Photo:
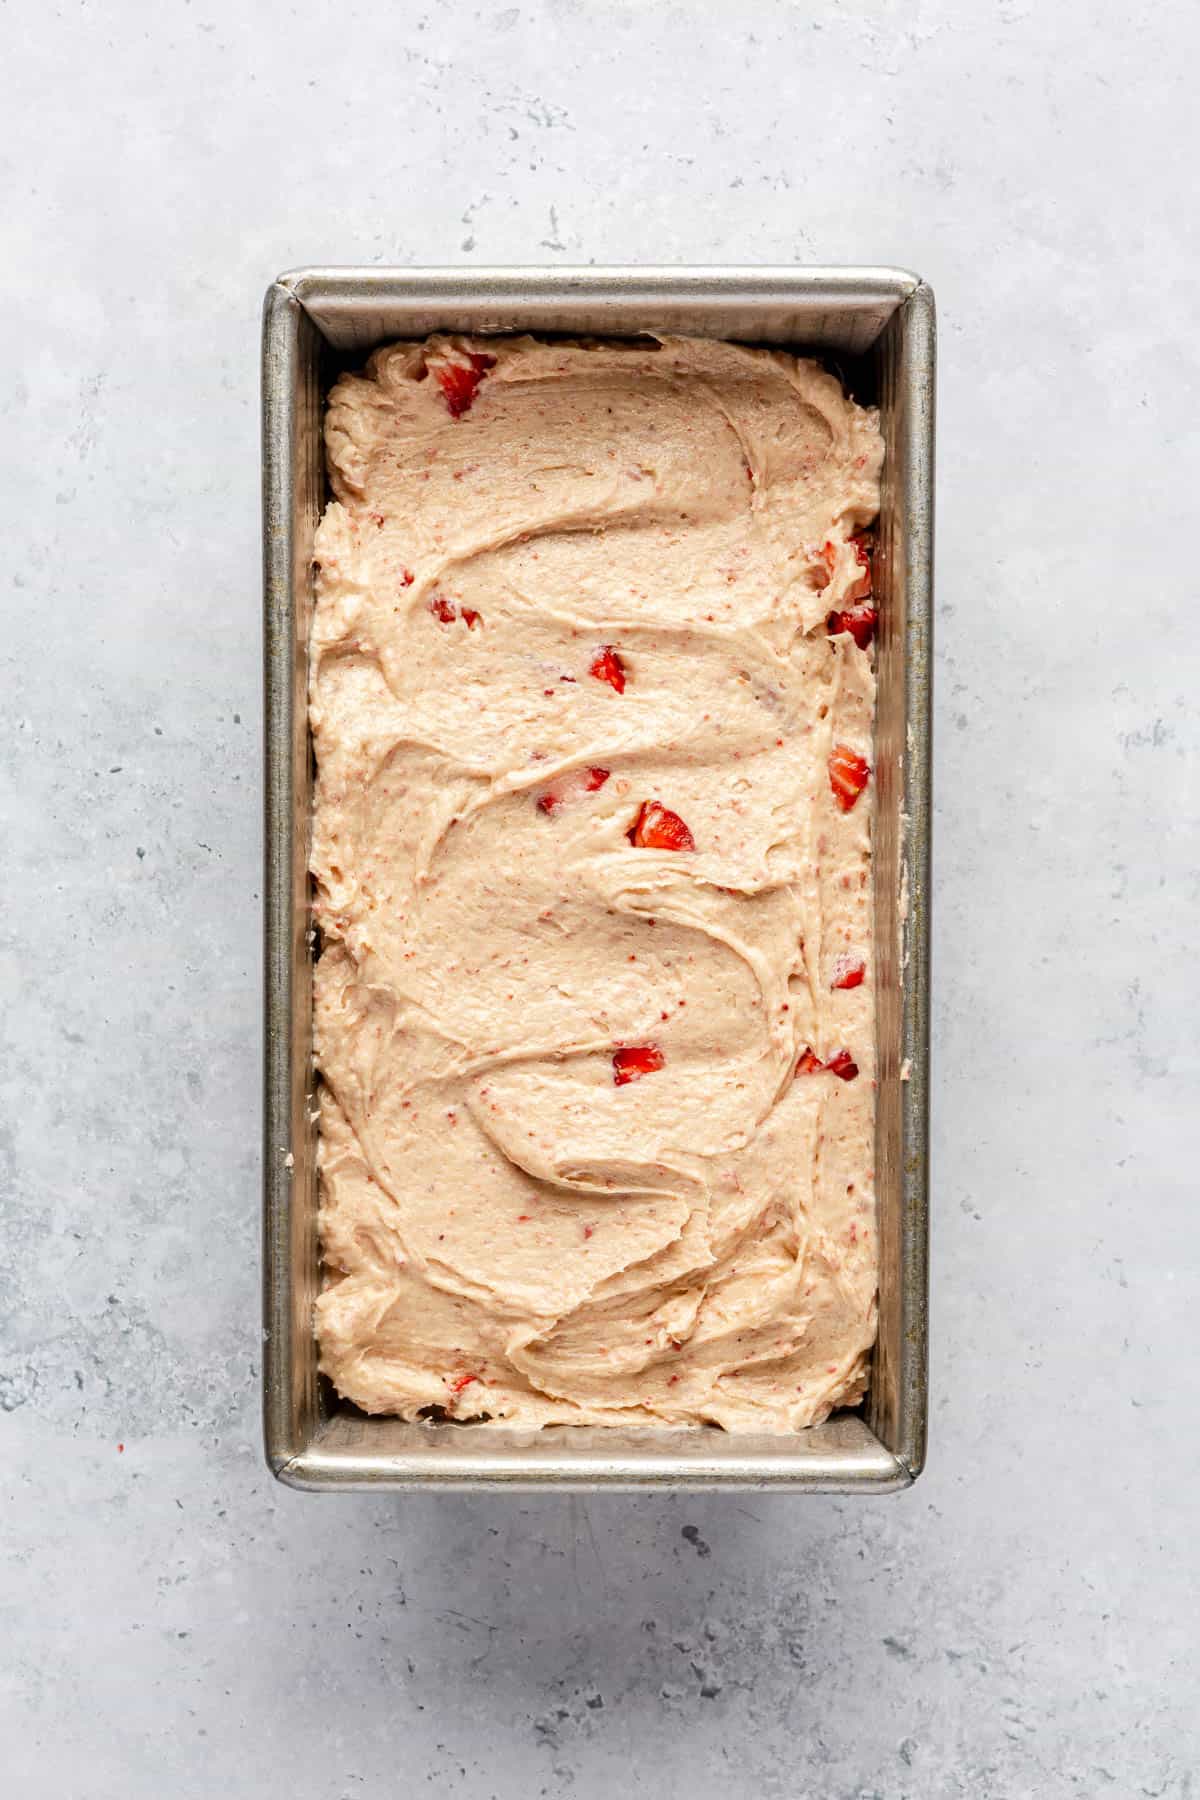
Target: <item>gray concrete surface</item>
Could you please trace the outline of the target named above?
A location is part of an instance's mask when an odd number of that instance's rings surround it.
[[[1078,0],[721,5],[523,0],[507,7],[10,1],[5,9],[3,369],[5,847],[0,1141],[5,1145],[0,1716],[9,1793],[24,1796],[597,1796],[641,1791],[662,1800],[1190,1795],[1197,1790],[1197,1574],[1197,622],[1197,12],[1176,0],[1128,16]],[[934,282],[942,315],[936,895],[935,1312],[932,1465],[911,1495],[865,1503],[769,1498],[309,1498],[273,1488],[259,1454],[257,1301],[259,778],[257,333],[260,293],[276,271],[307,261],[628,261],[898,261]]]

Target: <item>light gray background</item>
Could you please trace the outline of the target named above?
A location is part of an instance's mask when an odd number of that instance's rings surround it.
[[[651,5],[528,0],[506,7],[17,1],[3,8],[4,619],[0,738],[10,789],[2,923],[4,1191],[2,1737],[11,1793],[38,1797],[651,1795],[663,1800],[1189,1795],[1197,1790],[1197,1572],[1197,629],[1197,10],[1179,0],[1137,10],[1029,0]],[[257,345],[260,293],[278,271],[305,262],[598,262],[898,262],[932,280],[941,311],[937,749],[933,1437],[930,1470],[910,1495],[867,1502],[774,1498],[310,1498],[274,1488],[261,1461],[258,1415],[259,717]]]

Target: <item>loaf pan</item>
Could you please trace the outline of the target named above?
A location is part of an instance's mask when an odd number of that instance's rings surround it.
[[[283,275],[266,292],[262,346],[265,722],[264,1401],[266,1458],[279,1479],[297,1488],[777,1488],[814,1492],[884,1492],[908,1487],[923,1467],[926,1431],[930,720],[935,338],[934,298],[927,284],[901,269],[829,268],[392,270],[318,267]],[[645,330],[724,338],[812,353],[829,359],[859,398],[878,402],[886,450],[876,564],[879,625],[874,857],[878,1062],[876,1174],[881,1267],[878,1338],[865,1405],[795,1435],[731,1435],[716,1429],[558,1427],[536,1431],[367,1417],[339,1398],[320,1373],[311,1317],[320,1278],[311,1021],[312,951],[308,865],[313,768],[307,725],[307,652],[312,596],[312,538],[326,496],[321,427],[324,396],[340,368],[359,365],[378,343],[440,332],[493,333],[520,331],[629,337]]]

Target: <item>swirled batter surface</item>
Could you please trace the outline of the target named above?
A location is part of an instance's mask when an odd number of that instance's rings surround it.
[[[505,1423],[692,1424],[791,1432],[862,1396],[875,1325],[872,958],[869,872],[873,682],[864,528],[876,517],[882,448],[876,419],[813,362],[717,342],[664,338],[621,344],[448,337],[387,347],[333,389],[325,429],[333,498],[319,527],[310,711],[318,768],[312,858],[321,946],[315,981],[325,1285],[316,1312],[322,1367],[360,1408],[412,1418],[426,1410]]]

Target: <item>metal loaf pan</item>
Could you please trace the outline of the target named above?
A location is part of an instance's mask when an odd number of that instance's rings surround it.
[[[266,293],[263,344],[266,787],[265,844],[264,1392],[266,1456],[279,1479],[302,1489],[508,1486],[523,1488],[739,1487],[875,1493],[907,1487],[922,1468],[926,1432],[928,981],[932,503],[935,353],[934,297],[918,277],[892,269],[309,269],[282,276]],[[877,1171],[881,1266],[879,1334],[866,1406],[794,1436],[739,1436],[715,1430],[557,1428],[536,1432],[367,1418],[340,1400],[319,1373],[311,1319],[319,1278],[311,1026],[308,853],[312,774],[306,707],[312,540],[325,492],[321,431],[322,400],[333,375],[383,341],[443,331],[486,333],[525,331],[629,336],[653,328],[796,348],[833,357],[861,398],[875,394],[887,447],[876,581],[880,610],[874,847],[878,1042]]]

